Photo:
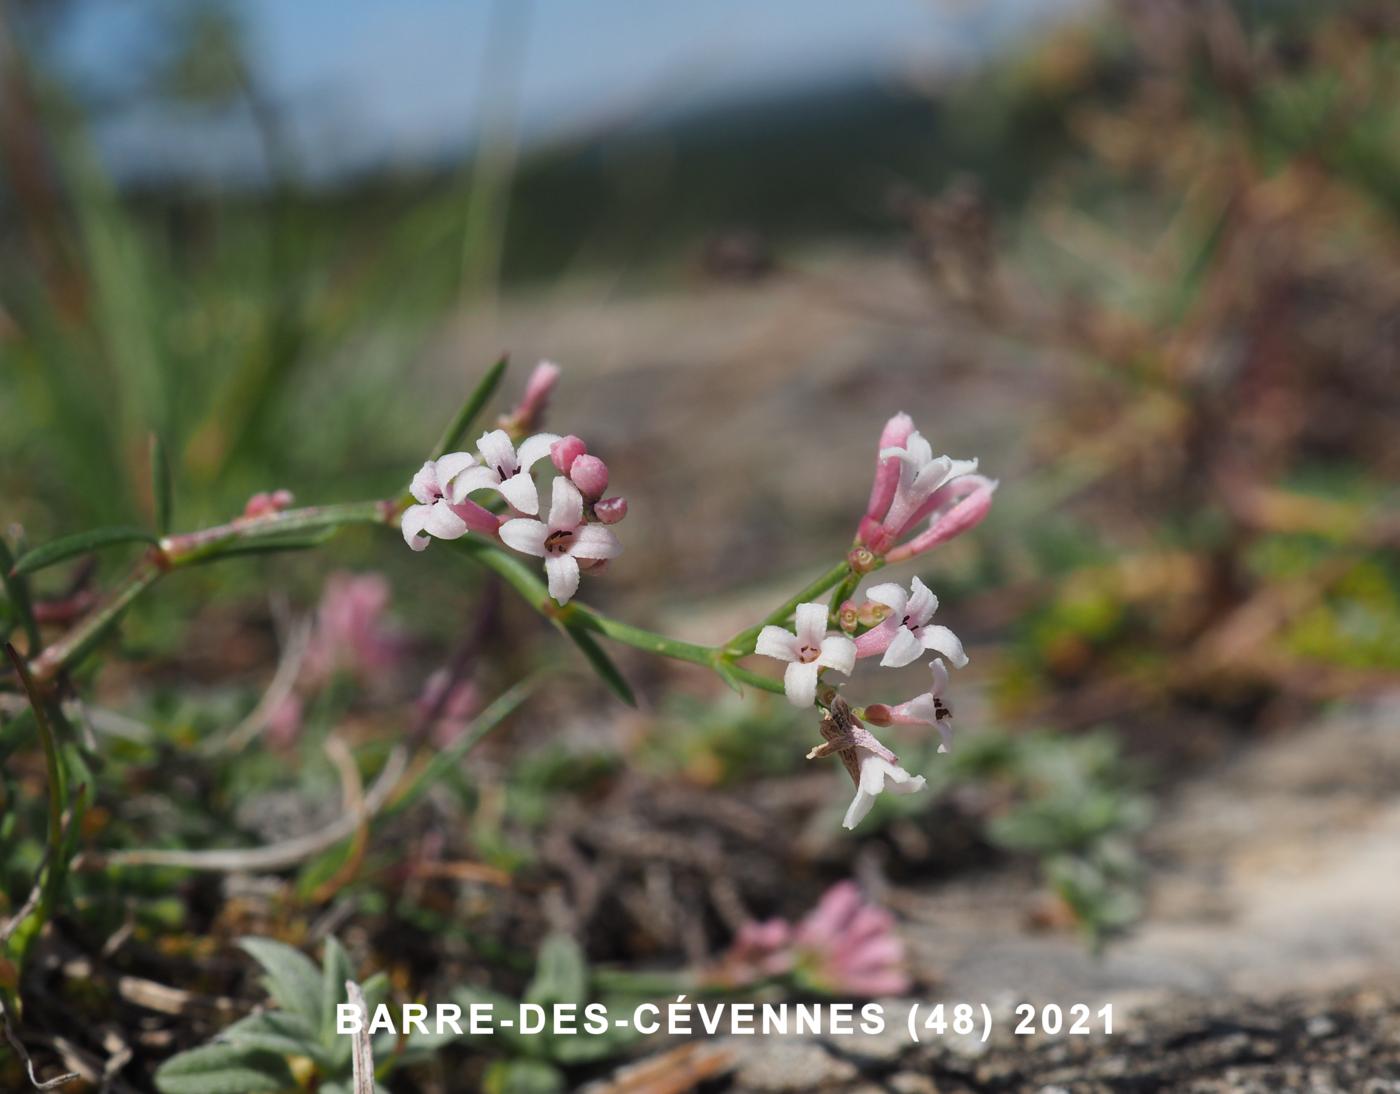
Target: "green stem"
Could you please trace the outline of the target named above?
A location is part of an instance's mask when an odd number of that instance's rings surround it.
[[[723,652],[728,658],[739,657],[753,653],[754,644],[759,634],[765,626],[782,624],[786,622],[799,604],[808,602],[823,594],[851,574],[850,563],[843,559],[785,602],[757,624],[739,633],[723,645]]]
[[[65,872],[66,862],[62,853],[63,807],[63,772],[53,731],[46,712],[42,695],[23,658],[10,643],[5,642],[5,652],[15,669],[32,708],[44,751],[48,788],[48,809],[47,868],[39,910],[40,922],[47,921],[57,899],[57,893]]]
[[[292,509],[257,518],[242,518],[214,527],[165,537],[103,604],[33,660],[31,667],[34,681],[42,686],[83,658],[120,617],[129,604],[169,570],[218,559],[227,551],[251,542],[276,540],[300,533],[335,530],[348,524],[390,524],[396,508],[384,500]]]

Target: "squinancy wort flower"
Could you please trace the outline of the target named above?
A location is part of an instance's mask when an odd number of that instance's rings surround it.
[[[983,519],[989,510],[997,482],[976,474],[977,460],[959,460],[944,456],[934,457],[930,444],[914,428],[909,415],[901,413],[887,421],[880,439],[875,477],[866,511],[857,531],[856,546],[868,550],[873,556],[895,562],[917,555],[968,530]],[[900,540],[924,519],[930,520],[928,530],[900,544]]]
[[[969,661],[960,640],[949,628],[932,622],[939,600],[917,576],[908,590],[892,582],[870,588],[864,601],[844,600],[838,614],[841,630],[853,638],[849,644],[827,634],[828,608],[813,602],[796,609],[796,634],[770,624],[759,634],[754,652],[787,661],[784,683],[787,696],[796,706],[811,706],[820,692],[824,715],[820,729],[825,740],[808,757],[839,755],[857,789],[843,824],[851,829],[868,814],[877,796],[886,790],[903,795],[922,789],[926,781],[902,768],[897,757],[866,728],[835,688],[820,686],[821,674],[827,667],[849,675],[855,658],[879,656],[882,667],[900,668],[915,663],[928,651],[942,655],[930,664],[934,682],[930,690],[897,705],[873,704],[862,711],[872,725],[926,725],[940,731],[940,753],[951,748],[951,711],[943,697],[949,683],[946,661],[959,668]],[[937,456],[906,414],[899,414],[887,421],[879,442],[876,474],[867,508],[848,559],[852,577],[922,552],[975,526],[989,510],[996,483],[976,474],[977,461]],[[903,537],[926,518],[930,527],[906,541]]]
[[[777,976],[791,976],[804,986],[830,995],[868,997],[903,993],[910,987],[904,945],[894,929],[894,920],[886,910],[866,901],[853,881],[841,881],[826,891],[815,908],[795,925],[783,918],[747,922],[740,927],[733,944],[705,979],[727,987],[740,987]]]
[[[792,704],[799,707],[809,707],[815,702],[818,679],[822,669],[829,668],[848,675],[854,667],[856,656],[855,642],[843,635],[827,635],[828,608],[820,603],[803,603],[795,608],[796,634],[776,625],[765,626],[757,637],[755,653],[788,662],[784,675],[784,684],[787,697]]]
[[[521,551],[544,559],[550,595],[563,605],[576,593],[581,569],[599,570],[622,550],[614,533],[604,526],[619,523],[628,513],[625,497],[602,498],[610,476],[604,460],[590,454],[579,437],[540,432],[516,442],[513,438],[537,424],[560,373],[557,367],[545,361],[532,374],[524,397],[515,410],[502,418],[502,427],[485,432],[478,440],[476,454],[455,451],[423,465],[409,488],[418,503],[405,509],[401,522],[404,539],[415,550],[424,550],[431,538],[456,539],[475,531]],[[546,520],[531,519],[539,514],[540,500],[532,469],[547,456],[561,475],[553,482],[551,507]],[[498,510],[510,507],[504,519],[469,496],[483,491],[495,492],[504,503],[492,502]]]

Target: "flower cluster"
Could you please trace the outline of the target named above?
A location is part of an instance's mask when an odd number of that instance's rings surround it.
[[[537,425],[560,371],[547,361],[536,368],[520,404],[501,419],[501,427],[482,434],[474,452],[453,452],[425,463],[413,479],[409,489],[417,503],[404,510],[400,523],[405,540],[413,550],[424,550],[432,538],[453,540],[474,532],[497,540],[515,550],[543,559],[550,595],[562,606],[576,594],[582,570],[596,570],[621,552],[621,545],[609,526],[625,518],[628,503],[621,497],[603,498],[610,477],[604,460],[590,454],[581,438],[542,432],[521,436]],[[552,484],[548,511],[543,514],[533,468],[547,458],[558,473]]]
[[[894,922],[887,910],[866,902],[855,883],[843,880],[826,891],[815,908],[795,924],[781,918],[744,923],[709,979],[725,986],[738,987],[781,976],[792,976],[801,986],[831,995],[869,997],[904,993],[910,986],[903,943],[894,930]]]
[[[927,652],[938,655],[929,662],[933,680],[929,690],[897,705],[871,704],[861,713],[871,725],[918,724],[938,729],[941,753],[951,746],[951,709],[944,696],[949,680],[947,664],[962,668],[969,661],[960,640],[948,627],[933,622],[939,598],[916,576],[908,589],[896,583],[881,583],[867,590],[862,601],[848,600],[833,609],[816,601],[795,606],[795,632],[771,624],[760,631],[753,652],[787,662],[783,684],[788,700],[802,709],[814,705],[826,670],[849,676],[857,660],[878,656],[881,667],[901,668],[917,661]],[[850,557],[853,575],[918,555],[976,525],[988,512],[997,483],[976,474],[977,461],[937,457],[906,414],[898,414],[887,423],[880,438],[874,484]],[[851,829],[868,813],[880,792],[911,793],[923,788],[925,780],[906,771],[842,698],[829,687],[824,691],[823,743],[809,752],[809,758],[835,754],[843,761],[857,789],[843,822]],[[914,531],[926,519],[927,530]]]

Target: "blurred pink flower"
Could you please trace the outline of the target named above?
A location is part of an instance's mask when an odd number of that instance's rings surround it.
[[[462,472],[475,464],[475,459],[469,452],[448,453],[436,461],[426,461],[414,476],[410,486],[410,493],[420,504],[408,506],[401,516],[401,530],[407,544],[415,551],[426,549],[431,537],[447,540],[458,539],[472,530],[494,536],[500,523],[495,515],[472,501],[454,502],[447,497],[447,485]]]
[[[904,945],[895,930],[894,918],[884,909],[866,902],[856,884],[845,880],[831,887],[812,911],[796,927],[793,943],[799,980],[829,994],[871,996],[901,994],[910,988]]]
[[[942,659],[935,658],[929,666],[934,677],[931,690],[893,707],[882,704],[873,704],[865,707],[865,719],[872,724],[879,725],[901,724],[933,726],[939,731],[941,741],[938,751],[943,754],[952,750],[952,709],[943,697],[949,683],[948,671]]]
[[[476,444],[481,464],[468,466],[443,479],[443,487],[454,503],[464,503],[470,493],[484,489],[496,490],[517,512],[535,516],[539,510],[539,496],[531,471],[534,464],[549,454],[552,445],[560,439],[557,435],[546,433],[536,434],[522,441],[518,448],[514,445],[506,431],[498,429],[483,434]]]
[[[294,501],[293,493],[285,489],[278,489],[271,492],[257,492],[249,498],[242,514],[244,518],[254,519],[275,514],[289,507]]]
[[[785,691],[789,702],[798,707],[810,707],[815,701],[818,678],[822,669],[829,668],[847,675],[852,671],[856,657],[856,646],[846,635],[827,635],[828,608],[820,603],[803,603],[795,608],[795,633],[775,625],[765,626],[758,636],[754,653],[787,662],[784,678]]]
[[[911,985],[906,969],[905,950],[888,912],[864,901],[855,883],[844,881],[830,887],[817,904],[796,926],[781,918],[744,924],[708,979],[735,988],[779,976],[791,975],[803,986],[829,995],[865,997],[904,993]]]
[[[890,613],[881,623],[855,639],[855,650],[861,658],[882,654],[881,666],[900,667],[913,663],[928,649],[945,655],[956,667],[963,667],[968,660],[959,639],[949,628],[930,622],[938,606],[938,598],[915,576],[909,593],[896,583],[880,584],[867,591],[866,598],[890,608]]]
[[[348,672],[365,682],[377,679],[397,666],[404,652],[403,637],[386,623],[386,615],[391,595],[390,585],[383,575],[376,573],[356,574],[337,572],[327,578],[317,611],[315,626],[304,663],[305,679],[317,683],[324,682],[338,672]]]
[[[304,701],[295,691],[288,693],[279,700],[268,714],[265,731],[269,740],[277,747],[287,747],[294,743],[302,727],[304,715]]]
[[[471,679],[465,678],[452,682],[450,672],[445,668],[440,668],[429,676],[416,703],[419,716],[426,717],[441,703],[432,731],[432,741],[437,748],[444,748],[455,742],[468,727],[471,720],[482,707],[479,690]]]
[[[577,488],[564,477],[553,480],[551,504],[547,520],[520,518],[505,521],[500,528],[501,541],[518,551],[544,559],[550,595],[561,605],[566,604],[575,594],[579,585],[580,561],[609,559],[621,554],[621,545],[611,530],[598,524],[584,524],[583,500]]]
[[[537,428],[542,423],[547,405],[561,375],[561,369],[550,361],[540,361],[532,372],[527,381],[525,390],[520,402],[511,412],[502,418],[502,426],[516,435],[527,433]]]

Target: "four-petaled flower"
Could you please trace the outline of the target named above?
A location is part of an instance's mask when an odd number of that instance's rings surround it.
[[[539,460],[549,455],[550,446],[560,439],[557,435],[548,433],[536,434],[524,440],[517,449],[504,429],[496,429],[483,434],[476,444],[481,464],[471,463],[462,467],[453,475],[444,478],[443,487],[450,491],[453,502],[462,502],[471,493],[483,489],[495,489],[516,511],[533,516],[539,512],[538,492],[530,469]]]
[[[874,724],[926,725],[937,729],[941,738],[939,753],[952,751],[952,708],[943,697],[949,683],[949,672],[941,659],[935,658],[930,665],[934,681],[930,690],[894,707],[888,707],[882,704],[874,704],[866,708],[866,719]]]
[[[427,461],[413,477],[409,491],[420,504],[407,507],[401,516],[401,530],[407,544],[416,552],[427,548],[430,536],[448,540],[460,538],[470,530],[494,532],[499,522],[494,515],[472,502],[457,504],[447,496],[446,484],[475,461],[469,453],[447,454],[436,461]]]
[[[898,757],[869,732],[854,715],[845,701],[837,695],[819,726],[825,742],[808,752],[808,759],[834,754],[839,756],[856,786],[856,792],[843,820],[843,828],[852,829],[869,813],[877,796],[885,790],[902,795],[916,792],[924,788],[926,781],[923,776],[913,776],[898,763]]]
[[[817,681],[821,669],[829,668],[847,675],[853,670],[857,649],[850,638],[842,635],[827,636],[828,607],[818,603],[804,603],[797,606],[795,612],[796,634],[776,625],[765,626],[758,636],[755,649],[758,654],[789,662],[784,675],[785,692],[789,701],[797,707],[810,707],[815,701]]]
[[[610,559],[621,553],[621,545],[613,532],[601,524],[584,524],[583,499],[577,488],[565,478],[557,477],[553,482],[550,510],[546,521],[527,518],[508,519],[500,527],[500,539],[513,549],[544,559],[550,595],[561,605],[566,604],[577,591],[580,577],[580,560],[591,561]]]
[[[925,650],[933,650],[945,656],[957,667],[963,667],[968,660],[959,639],[948,627],[930,623],[938,605],[938,598],[915,576],[908,594],[899,584],[887,583],[875,586],[866,593],[867,598],[889,608],[891,613],[884,621],[855,640],[857,654],[863,658],[882,652],[881,665],[888,667],[903,667],[916,661]]]

